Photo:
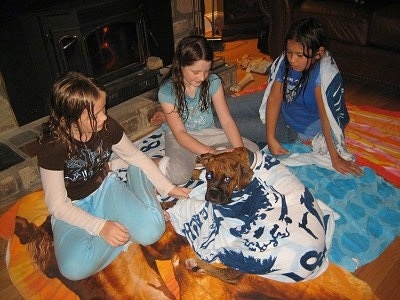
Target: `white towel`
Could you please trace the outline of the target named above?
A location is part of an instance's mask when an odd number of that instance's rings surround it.
[[[319,275],[326,270],[329,262],[327,256],[331,243],[334,230],[334,212],[320,201],[315,199],[308,189],[292,174],[290,170],[273,157],[260,151],[256,154],[257,162],[253,180],[243,191],[234,193],[231,203],[227,205],[218,205],[205,201],[204,197],[206,189],[205,183],[195,188],[192,192],[189,199],[181,200],[173,207],[168,210],[171,217],[171,221],[176,231],[187,238],[193,248],[200,258],[210,262],[219,261],[230,267],[246,272],[285,282],[294,282],[312,279]]]

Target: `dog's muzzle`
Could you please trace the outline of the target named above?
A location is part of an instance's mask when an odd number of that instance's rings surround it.
[[[221,188],[212,186],[208,188],[207,189],[205,196],[205,200],[215,204],[226,204],[230,203],[231,199],[230,200],[230,195],[226,195],[228,194]]]

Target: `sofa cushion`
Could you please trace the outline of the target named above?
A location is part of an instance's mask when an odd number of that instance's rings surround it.
[[[378,10],[373,14],[371,23],[370,28],[369,39],[370,43],[376,46],[393,50],[400,50],[400,3],[398,4],[392,4],[388,6]]]
[[[350,43],[364,45],[368,44],[368,38],[369,24],[372,17],[372,12],[367,6],[359,3],[354,3],[346,1],[315,1],[310,0],[306,1],[302,1],[300,5],[294,9],[293,16],[294,20],[311,16],[320,20],[326,31],[328,38],[332,40],[337,40]]]

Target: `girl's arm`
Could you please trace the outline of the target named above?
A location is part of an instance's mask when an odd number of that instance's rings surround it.
[[[348,174],[359,175],[364,174],[362,170],[355,162],[345,160],[340,156],[335,147],[331,133],[329,120],[326,112],[325,107],[323,100],[321,86],[319,85],[314,90],[316,98],[320,119],[323,134],[327,145],[328,151],[330,155],[333,168],[339,172],[343,174]]]
[[[267,100],[266,114],[265,118],[266,122],[266,137],[269,150],[272,155],[284,155],[289,153],[288,149],[283,148],[279,142],[276,138],[276,132],[277,124],[280,113],[283,98],[282,83],[276,80],[273,83],[270,94]]]
[[[190,191],[190,189],[178,187],[171,183],[164,175],[150,157],[149,157],[134,145],[126,135],[124,132],[121,140],[117,144],[113,145],[112,149],[118,156],[129,164],[134,165],[140,168],[146,175],[154,186],[157,191],[163,196],[169,195],[172,196],[188,198],[188,194]]]
[[[168,124],[174,136],[177,141],[181,146],[198,155],[206,153],[213,153],[216,151],[213,148],[200,142],[189,134],[188,133],[185,126],[183,121],[176,110],[173,104],[161,102],[161,106],[163,110]]]
[[[236,123],[233,118],[230,112],[226,101],[225,96],[222,85],[219,85],[217,90],[212,97],[213,104],[221,124],[221,126],[225,133],[230,143],[234,148],[239,147],[243,147],[243,140],[240,133]]]

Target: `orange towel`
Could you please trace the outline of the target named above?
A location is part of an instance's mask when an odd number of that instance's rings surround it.
[[[10,262],[8,267],[11,280],[21,294],[26,299],[62,299],[66,300],[75,299],[79,298],[68,289],[57,279],[50,279],[37,269],[32,262],[26,246],[21,245],[18,238],[15,235],[9,236],[10,229],[14,227],[15,216],[18,215],[27,219],[39,225],[44,221],[48,213],[45,205],[43,191],[37,191],[23,197],[4,214],[0,216],[0,221],[2,225],[7,225],[6,234],[2,233],[2,237],[8,238],[10,243],[9,248]],[[351,273],[336,265],[331,263],[327,271],[315,279],[305,282],[290,284],[265,279],[268,283],[266,288],[271,289],[275,299],[290,299],[290,295],[304,295],[304,299],[319,299],[319,293],[323,292],[325,296],[330,294],[344,296],[339,299],[377,299],[368,284],[358,278]],[[161,274],[170,291],[179,299],[179,288],[174,276],[171,262],[169,261],[158,262]],[[200,280],[193,284],[204,292],[204,299],[214,299],[213,287],[207,286],[208,280]],[[196,295],[185,295],[192,299],[197,297]],[[1,226],[2,229],[6,227]]]
[[[348,150],[356,156],[357,162],[361,165],[369,167],[375,170],[377,174],[381,176],[400,189],[400,112],[389,111],[367,106],[356,106],[347,104],[350,116],[350,122],[345,129],[346,139],[346,143]]]

